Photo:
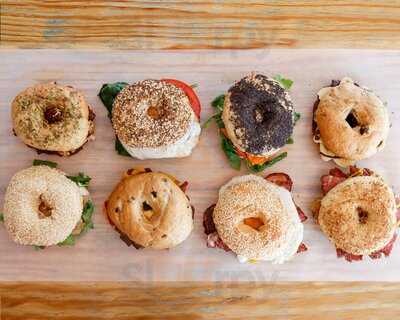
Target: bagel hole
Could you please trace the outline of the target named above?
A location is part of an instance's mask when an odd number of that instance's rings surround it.
[[[355,114],[354,110],[351,110],[347,116],[346,118],[346,122],[348,123],[351,128],[354,128],[358,126],[359,124],[359,123],[355,115]]]
[[[251,217],[249,218],[245,218],[243,221],[244,224],[248,226],[257,231],[263,226],[264,226],[264,223],[260,218],[256,217]]]
[[[368,212],[364,210],[360,207],[357,207],[357,211],[359,223],[362,224],[366,224],[368,219]]]
[[[156,120],[160,118],[161,118],[162,114],[160,113],[158,108],[153,106],[150,106],[147,110],[147,115],[151,118]]]
[[[40,201],[38,208],[38,215],[40,219],[42,219],[50,217],[52,215],[52,211],[53,209],[41,196],[39,197]]]

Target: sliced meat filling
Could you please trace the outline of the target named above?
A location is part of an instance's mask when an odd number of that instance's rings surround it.
[[[218,248],[222,249],[226,251],[231,251],[229,247],[225,244],[219,236],[215,227],[213,219],[213,212],[215,207],[215,203],[209,207],[205,210],[203,217],[203,223],[204,231],[207,236],[207,247],[214,248]],[[287,174],[283,173],[275,173],[268,175],[265,179],[277,185],[286,189],[290,192],[292,189],[293,183],[291,179]],[[301,222],[307,221],[307,217],[300,207],[296,205],[296,208]],[[296,253],[300,253],[308,250],[307,246],[303,243],[301,243]]]

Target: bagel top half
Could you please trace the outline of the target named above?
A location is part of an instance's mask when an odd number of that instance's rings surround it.
[[[303,238],[303,227],[289,191],[255,175],[248,175],[234,178],[220,189],[218,201],[213,212],[213,220],[219,236],[228,247],[241,258],[271,261],[275,263],[281,263],[289,259],[296,253]],[[254,229],[245,222],[250,218],[261,220],[260,228]]]
[[[370,254],[383,248],[392,238],[397,226],[395,197],[391,188],[385,183],[381,177],[376,176],[359,176],[349,178],[337,185],[328,192],[321,201],[321,206],[318,215],[318,222],[322,230],[335,245],[338,248],[348,253],[356,255]]]
[[[314,114],[314,119],[316,127],[316,132],[314,132],[314,141],[320,144],[320,152],[324,160],[328,160],[332,159],[338,164],[342,166],[352,165],[357,161],[367,158],[371,156],[384,147],[388,134],[390,123],[388,112],[384,102],[372,91],[355,83],[349,78],[344,78],[333,86],[324,88],[318,92],[318,100]]]
[[[127,236],[137,245],[144,247],[150,247],[156,249],[162,249],[171,248],[183,242],[189,235],[193,228],[193,212],[188,198],[180,188],[176,180],[172,177],[166,174],[159,172],[150,172],[130,169],[116,187],[109,197],[106,203],[106,211],[108,216],[119,232]]]
[[[197,144],[200,131],[200,126],[197,118],[192,109],[188,98],[184,91],[172,84],[163,81],[150,79],[137,82],[124,88],[116,97],[113,104],[112,119],[113,126],[118,137],[127,150],[132,156],[143,159],[148,158],[177,157],[189,155],[193,147]],[[146,152],[140,153],[141,148]]]
[[[83,197],[80,188],[72,181],[66,177],[64,173],[57,169],[54,169],[47,166],[34,166],[18,172],[13,176],[6,190],[4,205],[4,224],[12,239],[17,243],[25,245],[46,246],[54,245],[62,242],[70,235],[81,219],[83,207]]]
[[[94,133],[94,114],[90,109],[82,93],[70,86],[62,86],[55,83],[47,83],[45,84],[40,84],[27,88],[16,96],[12,103],[11,115],[15,134],[27,145],[40,151],[52,153],[58,153],[61,155],[68,155],[77,151],[87,142],[89,137]]]
[[[269,156],[275,153],[286,144],[293,132],[294,122],[294,113],[292,101],[287,91],[282,87],[278,81],[260,74],[252,74],[245,77],[233,85],[225,96],[223,113],[222,117],[228,136],[237,149],[243,152],[258,156]]]

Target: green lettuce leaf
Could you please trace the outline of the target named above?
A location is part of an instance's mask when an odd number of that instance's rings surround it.
[[[227,157],[232,168],[236,170],[240,170],[241,164],[241,159],[237,154],[231,141],[228,139],[222,134],[220,134],[221,140],[221,145],[222,149]]]
[[[283,78],[281,75],[276,75],[272,78],[277,81],[287,90],[289,90],[293,84],[293,82],[292,80]]]
[[[112,116],[112,113],[113,105],[115,98],[118,94],[124,87],[128,85],[128,83],[124,82],[114,82],[116,83],[104,84],[103,85],[98,95],[106,108],[108,111],[108,116],[111,120]],[[129,156],[130,158],[130,155],[119,140],[117,136],[116,135],[115,145],[115,149],[119,155],[125,156]]]
[[[66,177],[76,183],[79,187],[88,187],[91,179],[90,177],[81,172],[78,175],[74,176],[68,176]]]
[[[4,222],[4,214],[2,213],[0,213],[0,222]]]
[[[106,108],[108,111],[108,117],[111,119],[113,104],[115,98],[118,94],[124,87],[128,85],[128,83],[124,82],[114,82],[116,83],[103,84],[103,85],[98,95]]]
[[[33,162],[33,166],[38,166],[42,165],[44,166],[48,166],[52,168],[56,168],[58,165],[57,163],[50,161],[42,160],[38,159],[34,159]]]
[[[264,170],[268,167],[270,167],[272,166],[283,159],[287,157],[287,152],[284,152],[282,153],[276,157],[268,161],[261,165],[251,165],[251,164],[248,160],[246,161],[247,163],[248,168],[253,172],[260,172]]]

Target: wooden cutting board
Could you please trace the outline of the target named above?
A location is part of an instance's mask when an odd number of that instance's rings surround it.
[[[191,84],[198,84],[197,90],[203,106],[202,121],[212,114],[210,102],[214,97],[224,92],[235,81],[254,70],[268,75],[280,74],[295,81],[291,93],[297,111],[303,115],[295,130],[294,144],[287,147],[288,157],[263,174],[281,171],[288,173],[294,181],[294,198],[309,217],[309,204],[319,193],[319,178],[334,164],[321,162],[311,138],[311,113],[318,89],[329,84],[330,80],[350,76],[360,83],[373,89],[388,103],[393,124],[386,149],[371,159],[360,163],[382,174],[395,189],[400,190],[400,178],[398,174],[400,167],[400,131],[398,110],[400,101],[400,51],[324,50],[287,50],[156,52],[48,50],[0,50],[0,189],[1,207],[7,182],[15,172],[29,166],[34,158],[48,159],[58,162],[60,168],[69,173],[85,172],[93,178],[90,191],[96,204],[95,229],[80,239],[75,247],[52,248],[36,251],[29,247],[18,246],[10,241],[3,227],[0,228],[0,280],[49,280],[78,281],[115,280],[164,281],[175,280],[198,281],[236,281],[249,280],[274,282],[279,281],[364,280],[399,281],[400,245],[396,243],[391,258],[350,263],[336,257],[335,250],[310,217],[305,223],[305,242],[309,249],[284,265],[272,265],[268,263],[240,264],[232,253],[206,248],[202,225],[202,214],[205,208],[216,200],[218,188],[233,176],[247,173],[244,168],[241,173],[231,169],[219,146],[219,139],[214,125],[203,132],[198,146],[191,157],[180,159],[141,161],[119,156],[114,151],[114,134],[104,108],[97,95],[102,83],[118,81],[134,82],[146,78],[176,78]],[[107,222],[102,212],[102,205],[124,171],[136,164],[171,173],[180,179],[189,181],[189,195],[196,210],[194,230],[189,239],[175,249],[162,251],[138,250],[126,246]],[[33,83],[53,81],[74,86],[82,90],[96,113],[96,140],[88,145],[78,154],[66,159],[44,155],[39,156],[11,134],[10,105],[14,95]]]

